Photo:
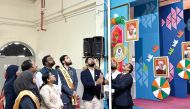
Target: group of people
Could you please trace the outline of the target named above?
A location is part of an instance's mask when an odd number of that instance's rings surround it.
[[[37,67],[33,61],[29,60],[25,60],[21,65],[22,73],[19,71],[19,66],[15,65],[10,65],[6,70],[6,80],[3,87],[6,101],[5,109],[75,109],[77,102],[77,93],[76,93],[78,85],[78,79],[77,74],[75,68],[71,67],[72,63],[71,59],[68,55],[64,55],[60,57],[60,61],[62,65],[58,68],[54,69],[55,62],[51,55],[43,56],[42,63],[44,66],[43,68],[37,71]],[[91,57],[86,57],[85,62],[87,68],[82,71],[80,78],[84,88],[82,99],[84,104],[84,109],[103,109],[103,104],[102,106],[101,100],[104,96],[103,85],[109,84],[109,81],[104,78],[103,73],[99,70],[95,68],[95,60]],[[112,73],[112,88],[115,89],[113,99],[113,109],[132,109],[133,104],[130,90],[133,82],[132,78],[130,74],[133,70],[132,64],[127,64],[123,66],[124,73],[118,74],[114,76],[114,73]],[[115,72],[117,68],[117,65],[112,65],[112,72]]]
[[[43,56],[42,63],[45,66],[37,72],[37,66],[31,60],[27,60],[22,63],[21,67],[22,73],[19,72],[19,66],[15,65],[11,65],[7,68],[6,73],[6,80],[3,87],[6,100],[5,109],[64,109],[74,109],[77,102],[77,94],[76,92],[78,84],[78,79],[76,71],[77,70],[69,66],[72,65],[72,61],[68,55],[64,55],[60,57],[60,61],[62,65],[59,69],[54,69],[55,62],[51,55]],[[84,100],[84,105],[85,109],[96,109],[102,109],[102,105],[100,99],[103,98],[102,88],[102,84],[106,82],[101,71],[94,68],[95,62],[92,57],[87,57],[85,61],[87,68],[81,72],[81,80],[84,87],[84,91],[82,99]]]

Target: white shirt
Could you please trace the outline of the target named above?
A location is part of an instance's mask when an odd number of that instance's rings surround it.
[[[120,73],[117,69],[115,72],[112,72],[112,79],[114,79],[118,76],[117,75],[121,73],[121,71]],[[116,90],[112,89],[112,93],[116,92],[114,91]]]
[[[121,73],[121,71],[120,73],[117,69],[115,72],[112,72],[112,79],[114,79],[118,76],[117,75]]]
[[[36,84],[38,88],[39,90],[42,84],[43,84],[42,77],[42,73],[41,72],[37,72],[35,76],[36,80]]]
[[[94,69],[89,69],[90,72],[94,81],[95,81],[95,74]]]
[[[105,91],[109,92],[109,85],[104,85],[104,91],[107,92]],[[107,73],[105,77],[106,80],[109,80],[109,73]]]

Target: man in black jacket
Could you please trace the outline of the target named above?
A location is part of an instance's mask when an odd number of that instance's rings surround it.
[[[133,107],[133,103],[131,93],[131,88],[133,83],[133,79],[131,75],[130,74],[133,70],[133,65],[130,63],[123,66],[123,73],[119,74],[116,78],[117,79],[112,80],[112,84],[111,84],[113,89],[115,89],[114,98],[114,102],[116,106],[116,109],[132,109]]]
[[[84,87],[83,97],[82,98],[84,101],[84,109],[103,109],[102,106],[100,99],[104,98],[103,97],[103,93],[101,92],[102,90],[102,84],[104,83],[104,79],[103,75],[100,70],[98,70],[94,68],[95,64],[95,62],[93,58],[91,57],[87,57],[85,61],[86,64],[88,68],[85,70],[81,72],[81,80]]]

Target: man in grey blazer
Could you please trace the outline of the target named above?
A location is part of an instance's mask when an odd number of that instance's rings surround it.
[[[63,55],[60,57],[60,61],[62,65],[59,69],[59,73],[62,86],[61,91],[62,93],[61,98],[64,104],[64,109],[74,109],[74,106],[72,104],[72,97],[76,96],[76,92],[78,84],[78,80],[76,72],[76,71],[77,70],[72,67],[69,66],[72,65],[72,62],[69,56],[67,55]]]

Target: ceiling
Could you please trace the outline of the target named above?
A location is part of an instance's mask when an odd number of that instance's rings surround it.
[[[4,3],[13,4],[30,4],[28,5],[32,4],[37,3],[35,2],[39,0],[0,0],[0,3]]]

